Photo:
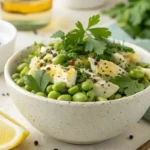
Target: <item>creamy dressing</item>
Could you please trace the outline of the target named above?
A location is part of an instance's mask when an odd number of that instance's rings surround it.
[[[10,38],[9,37],[6,33],[0,33],[0,46],[1,46],[9,41]]]

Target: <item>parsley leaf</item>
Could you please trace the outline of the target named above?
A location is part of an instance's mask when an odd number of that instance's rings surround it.
[[[25,84],[29,86],[29,87],[37,92],[41,91],[39,86],[36,81],[32,75],[26,75],[25,77],[24,75],[24,80]]]
[[[48,73],[40,70],[39,70],[35,71],[35,73],[34,77],[31,75],[27,75],[24,77],[25,83],[26,84],[30,87],[37,92],[44,92],[46,87],[50,81],[50,77]]]
[[[84,31],[84,29],[82,24],[80,24],[82,23],[78,21],[76,24],[76,27],[82,31],[83,33]]]
[[[136,80],[134,81],[132,81],[130,85],[125,91],[125,93],[127,96],[132,95],[143,90],[145,87],[143,84],[137,82],[139,81]]]
[[[103,54],[106,47],[106,43],[102,41],[99,41],[94,39],[90,36],[89,35],[88,41],[85,46],[85,51],[90,51],[90,53],[93,49],[94,51],[97,55],[99,55]]]
[[[93,36],[98,39],[105,38],[109,38],[107,37],[111,36],[111,32],[107,29],[109,28],[92,28],[88,30],[93,34]]]
[[[89,18],[88,27],[89,28],[99,23],[100,19],[100,15],[98,14],[96,15],[95,15]]]
[[[78,21],[76,24],[76,28],[72,30],[66,34],[60,30],[53,34],[52,37],[59,37],[63,39],[61,52],[66,51],[68,55],[70,53],[84,54],[84,53],[89,51],[92,52],[92,51],[99,55],[103,54],[106,49],[106,47],[107,43],[103,40],[107,38],[111,35],[111,32],[106,28],[91,28],[95,25],[99,23],[100,19],[100,15],[98,14],[89,18],[87,30],[86,28],[85,30],[81,22]]]
[[[66,34],[62,31],[60,30],[56,32],[50,37],[55,38],[63,38],[65,35]]]
[[[105,14],[107,14],[113,18],[116,18],[118,23],[120,27],[126,31],[132,38],[146,38],[150,39],[149,32],[149,19],[150,7],[149,0],[128,0],[128,3],[121,3],[117,4],[112,8],[109,10],[104,11]],[[144,29],[144,34],[143,32]]]
[[[128,76],[119,76],[115,77],[115,78],[111,80],[114,84],[118,85],[120,88],[124,88],[125,89],[125,93],[127,96],[132,95],[144,89],[145,88],[144,84],[138,82],[138,80],[135,80],[131,78]]]

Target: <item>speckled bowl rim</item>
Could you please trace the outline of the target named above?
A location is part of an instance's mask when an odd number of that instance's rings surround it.
[[[79,106],[81,105],[86,107],[94,105],[108,104],[109,103],[115,104],[115,103],[131,101],[137,97],[141,96],[142,95],[147,92],[150,92],[150,86],[145,89],[144,90],[137,93],[133,95],[126,97],[115,100],[106,101],[90,102],[80,102],[64,101],[60,101],[53,99],[48,98],[36,95],[32,93],[27,91],[19,86],[13,81],[9,72],[9,70],[13,64],[12,62],[14,62],[14,58],[16,61],[16,57],[20,56],[23,51],[26,51],[26,49],[24,49],[12,55],[8,60],[5,66],[4,71],[5,79],[7,82],[7,84],[9,84],[17,91],[25,95],[38,100],[41,101],[49,102],[50,103],[54,103],[60,105],[65,105],[69,104],[69,106]],[[113,40],[114,42],[118,42],[125,45],[125,46],[132,47],[136,50],[137,48],[140,51],[142,51],[148,55],[149,55],[150,58],[150,53],[144,49],[136,45],[122,41],[118,40]]]

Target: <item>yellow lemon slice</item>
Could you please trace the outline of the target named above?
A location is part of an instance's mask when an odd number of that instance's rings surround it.
[[[8,116],[1,112],[0,113],[0,150],[8,150],[13,148],[17,146],[27,138],[29,134],[29,132],[23,127],[18,123]]]

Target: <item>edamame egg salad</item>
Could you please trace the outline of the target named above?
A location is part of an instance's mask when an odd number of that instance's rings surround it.
[[[95,27],[95,25],[99,23],[100,19],[100,15],[96,15],[89,18],[88,24],[85,28],[79,21],[76,24],[76,28],[65,34],[63,31],[58,31],[52,35],[49,44],[45,45],[42,43],[34,43],[34,45],[30,47],[30,54],[25,58],[21,64],[17,66],[16,71],[12,76],[12,78],[16,84],[28,91],[36,94],[42,96],[57,100],[71,101],[80,102],[103,101],[118,99],[124,97],[132,95],[144,89],[150,85],[150,65],[146,63],[142,62],[140,56],[132,48],[122,45],[118,43],[110,42],[107,38],[112,34],[107,28],[101,27]]]

